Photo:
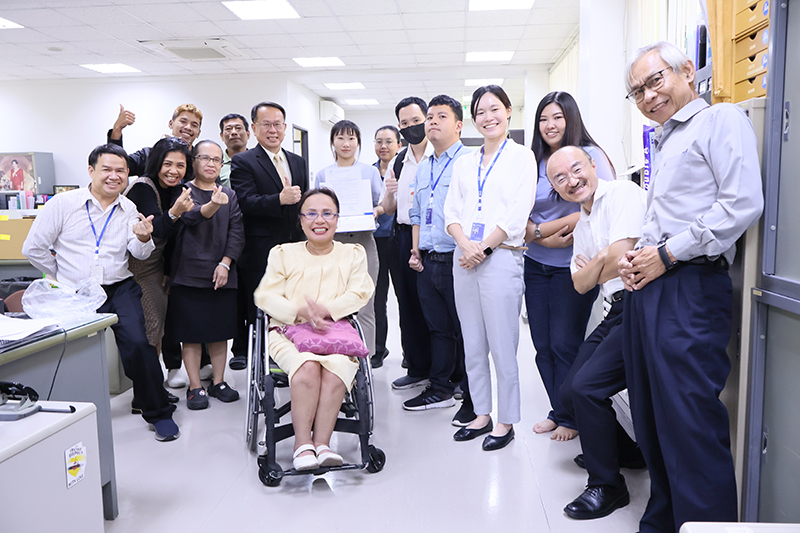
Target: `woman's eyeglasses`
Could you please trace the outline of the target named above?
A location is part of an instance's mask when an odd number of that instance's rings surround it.
[[[340,214],[329,211],[318,212],[316,211],[306,211],[308,212],[300,213],[307,221],[311,222],[315,221],[318,217],[322,217],[326,221],[330,221],[338,217]]]

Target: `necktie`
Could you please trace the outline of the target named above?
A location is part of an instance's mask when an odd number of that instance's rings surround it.
[[[284,186],[289,187],[291,186],[291,183],[287,176],[284,168],[282,155],[280,154],[275,155],[274,160],[275,165],[281,179],[284,184]]]

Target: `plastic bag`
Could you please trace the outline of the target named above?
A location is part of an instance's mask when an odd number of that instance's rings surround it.
[[[107,296],[102,287],[96,282],[90,279],[85,279],[78,284],[77,288],[73,288],[58,281],[50,279],[38,279],[28,287],[22,297],[23,310],[30,318],[67,318],[72,319],[83,318],[95,314],[97,309],[105,302]]]

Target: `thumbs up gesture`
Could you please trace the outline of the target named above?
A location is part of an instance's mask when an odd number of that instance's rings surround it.
[[[293,186],[287,181],[284,185],[284,187],[280,194],[280,205],[293,205],[299,202],[302,195],[301,190],[299,186]]]
[[[398,187],[398,183],[393,170],[390,170],[388,175],[384,181],[387,193],[393,195],[397,193]]]
[[[123,129],[128,126],[134,124],[135,120],[135,115],[133,112],[126,110],[122,104],[120,104],[120,111],[112,129],[112,138],[120,139]]]

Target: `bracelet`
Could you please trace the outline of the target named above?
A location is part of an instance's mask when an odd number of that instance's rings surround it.
[[[677,265],[677,260],[676,262],[672,262],[669,257],[669,254],[666,249],[666,243],[663,243],[657,247],[658,252],[661,260],[667,271],[673,268]]]
[[[172,214],[171,211],[168,210],[168,215],[170,219],[174,221],[178,219],[179,217]]]
[[[223,262],[219,262],[218,264],[224,267],[229,271],[230,271],[230,267],[224,263]]]

